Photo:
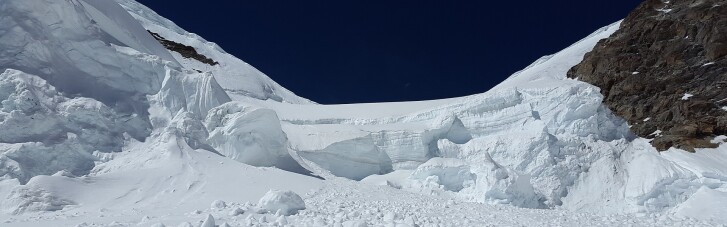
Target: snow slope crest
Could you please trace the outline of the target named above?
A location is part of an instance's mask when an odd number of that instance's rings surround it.
[[[208,41],[197,35],[184,30],[171,21],[159,15],[147,7],[132,0],[115,0],[143,25],[145,29],[158,34],[166,39],[189,46],[194,47],[197,52],[219,63],[219,65],[211,66],[195,60],[187,59],[176,53],[171,53],[185,68],[199,70],[212,73],[223,88],[234,101],[249,98],[299,104],[312,104],[312,101],[300,97],[281,86],[257,69],[234,56],[227,53],[216,44]]]
[[[130,105],[138,100],[130,100],[140,95],[153,94],[158,90],[165,73],[163,65],[168,64],[174,65],[174,60],[168,52],[148,34],[140,33],[141,25],[137,22],[122,16],[129,15],[116,5],[93,0],[90,4],[84,0],[70,1],[32,0],[26,1],[11,0],[0,2],[0,30],[3,34],[0,38],[0,44],[4,48],[0,52],[0,65],[3,69],[12,68],[36,75],[48,81],[63,92],[94,98],[110,105]],[[115,19],[122,19],[123,24],[101,15],[111,15]],[[139,52],[149,54],[148,58],[139,58]],[[132,47],[133,52],[122,47]]]

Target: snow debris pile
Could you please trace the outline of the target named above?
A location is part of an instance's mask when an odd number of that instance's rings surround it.
[[[290,191],[270,190],[259,200],[258,204],[258,208],[265,212],[270,212],[274,213],[279,212],[284,215],[291,215],[297,213],[298,211],[306,209],[305,203],[301,197],[294,192]]]

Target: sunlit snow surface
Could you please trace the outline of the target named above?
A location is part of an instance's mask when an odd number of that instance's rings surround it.
[[[486,93],[458,98],[417,102],[338,105],[317,105],[290,92],[247,64],[223,51],[220,47],[182,29],[132,0],[117,0],[121,5],[95,1],[8,0],[0,2],[0,171],[0,226],[216,226],[369,226],[510,226],[519,225],[572,226],[595,225],[622,226],[707,225],[727,223],[722,214],[727,198],[727,147],[724,135],[712,141],[721,144],[718,149],[698,149],[696,154],[674,149],[659,153],[644,138],[637,138],[628,132],[628,125],[601,105],[602,96],[596,87],[565,77],[566,71],[581,60],[597,41],[611,35],[620,24],[612,24],[558,53],[540,59]],[[143,28],[194,48],[221,64],[209,66],[163,50]]]

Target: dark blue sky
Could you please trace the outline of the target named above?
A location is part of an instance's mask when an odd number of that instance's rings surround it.
[[[199,34],[262,71],[279,83],[299,95],[324,104],[422,100],[454,97],[484,92],[541,56],[557,52],[602,27],[625,17],[640,1],[635,0],[595,1],[572,0],[532,1],[447,1],[413,0],[401,1],[379,0],[375,1],[269,0],[258,1],[138,0],[189,31]]]

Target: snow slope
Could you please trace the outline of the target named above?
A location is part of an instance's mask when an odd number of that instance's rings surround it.
[[[269,99],[281,102],[301,104],[311,104],[312,102],[308,100],[297,96],[293,93],[279,85],[264,74],[258,70],[234,56],[227,53],[215,43],[210,42],[195,34],[186,31],[179,27],[171,21],[158,15],[150,9],[140,4],[133,0],[115,0],[122,6],[148,30],[158,34],[169,40],[193,47],[201,54],[209,57],[215,61],[219,62],[219,65],[211,66],[195,60],[187,59],[176,53],[172,53],[177,60],[186,68],[210,72],[215,76],[217,80],[233,99],[237,99],[243,97],[250,97],[265,100]]]
[[[727,169],[721,164],[727,161],[726,136],[715,139],[720,148],[699,150],[694,154],[675,149],[659,153],[644,139],[630,135],[627,124],[601,105],[602,96],[596,87],[565,77],[567,71],[601,40],[618,29],[619,23],[612,24],[560,52],[540,59],[488,92],[465,97],[418,102],[335,105],[317,105],[286,90],[260,72],[211,43],[184,30],[133,0],[93,1],[8,0],[0,2],[0,168],[0,221],[7,226],[193,226],[275,226],[380,226],[585,225],[703,225],[726,224],[720,213],[727,195]],[[198,52],[221,63],[213,67],[165,50],[143,29],[160,34],[167,39],[194,47]]]

